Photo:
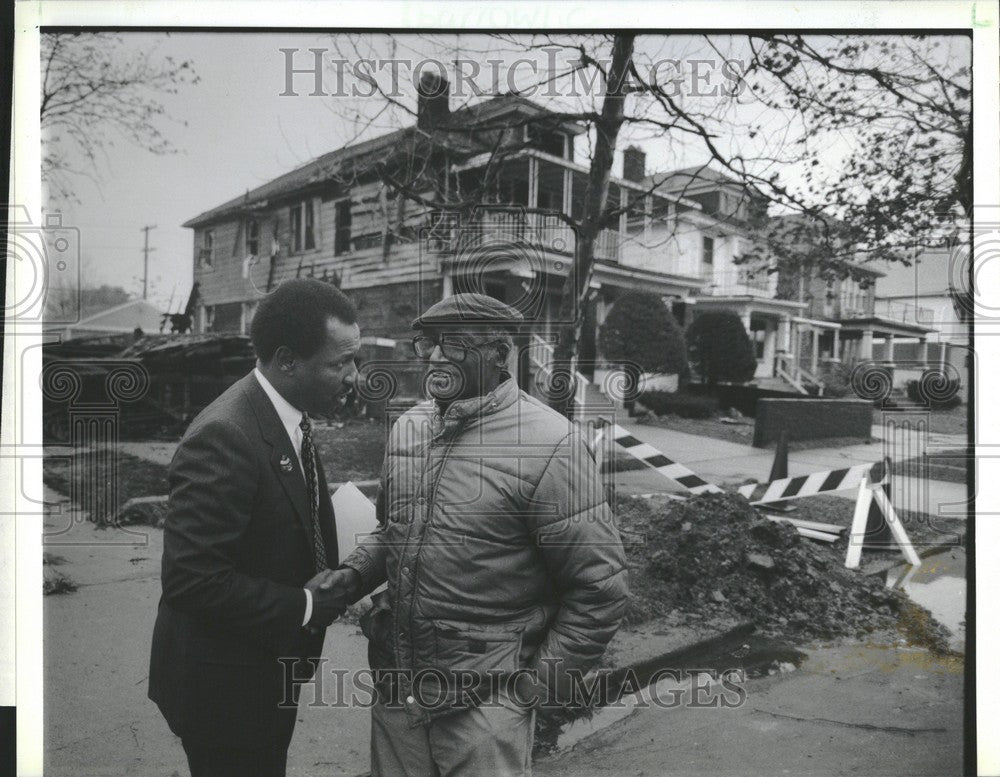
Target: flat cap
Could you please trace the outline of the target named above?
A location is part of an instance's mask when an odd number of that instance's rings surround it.
[[[525,320],[520,311],[488,295],[477,293],[460,293],[447,298],[433,305],[421,315],[413,321],[412,328],[419,329],[428,326],[466,323],[476,325],[485,325],[490,324],[515,328]]]

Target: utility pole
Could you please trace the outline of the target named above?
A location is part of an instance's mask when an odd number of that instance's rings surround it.
[[[149,231],[156,228],[156,225],[147,225],[140,229],[145,232],[144,250],[143,248],[144,258],[143,289],[143,300],[147,300],[148,288],[148,265],[149,253],[156,248],[149,248]]]

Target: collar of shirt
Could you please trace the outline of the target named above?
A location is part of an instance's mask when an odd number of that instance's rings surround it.
[[[254,374],[265,393],[269,398],[277,413],[281,422],[287,433],[301,465],[302,430],[299,425],[302,419],[303,412],[297,409],[283,397],[279,393],[261,372],[255,366]]]

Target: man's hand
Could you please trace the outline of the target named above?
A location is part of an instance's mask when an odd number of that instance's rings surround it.
[[[354,569],[342,568],[335,570],[323,570],[306,583],[305,587],[311,592],[313,603],[312,614],[308,625],[313,630],[325,628],[346,611],[347,605],[353,601],[360,586],[360,576]]]

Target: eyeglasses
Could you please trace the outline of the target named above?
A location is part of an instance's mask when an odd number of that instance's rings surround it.
[[[458,363],[463,362],[466,358],[468,352],[490,345],[504,342],[497,340],[471,345],[467,345],[450,338],[444,338],[440,339],[424,335],[417,335],[412,342],[414,352],[418,358],[429,358],[436,348],[440,345],[442,354],[447,360]]]

